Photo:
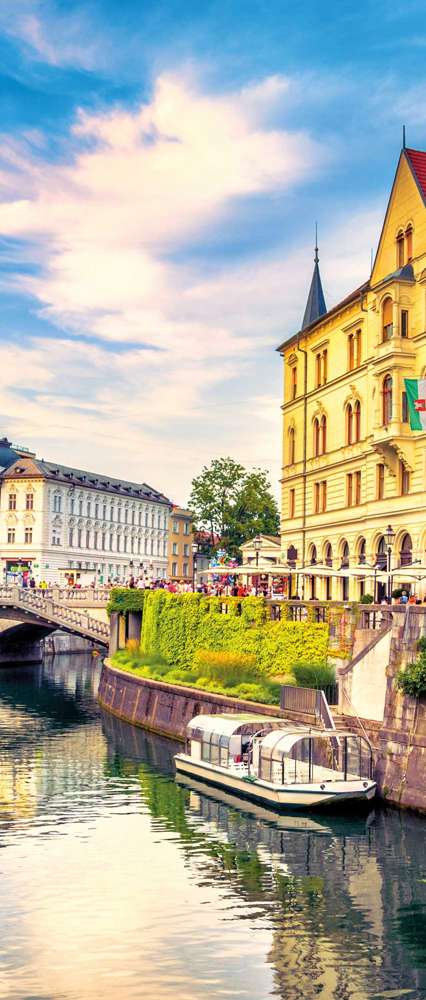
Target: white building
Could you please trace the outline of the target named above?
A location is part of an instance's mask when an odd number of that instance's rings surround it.
[[[0,580],[12,582],[18,574],[33,576],[38,581],[65,583],[69,579],[99,583],[142,576],[147,580],[167,577],[169,512],[172,504],[166,497],[146,484],[135,484],[41,460],[21,449],[15,454],[5,441],[0,443],[0,526]]]

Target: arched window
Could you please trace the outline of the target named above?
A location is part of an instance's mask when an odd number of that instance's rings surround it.
[[[314,457],[318,457],[320,453],[320,426],[318,418],[315,418],[313,422],[313,449]]]
[[[288,461],[290,465],[294,464],[295,460],[295,431],[294,427],[290,427],[288,434]]]
[[[327,420],[325,414],[321,419],[321,454],[325,454],[327,449]]]
[[[358,562],[360,565],[365,564],[366,560],[366,542],[365,538],[361,538],[358,547]]]
[[[411,262],[413,255],[413,229],[411,225],[409,225],[406,230],[405,236],[406,244],[406,261]]]
[[[310,564],[312,565],[316,565],[317,563],[317,550],[315,545],[312,545],[310,549]]]
[[[391,298],[387,297],[384,301],[382,309],[382,341],[384,342],[390,340],[393,335],[393,303]]]
[[[361,438],[361,403],[357,400],[354,406],[353,416],[353,420],[354,428],[353,426],[354,436],[354,441],[359,442]]]
[[[349,545],[346,540],[342,543],[341,550],[342,551],[341,566],[343,568],[347,568],[349,565]]]
[[[386,544],[384,536],[381,536],[378,542],[377,548],[376,559],[376,564],[379,570],[386,570],[387,566],[387,555]]]
[[[382,422],[385,427],[392,421],[392,388],[393,384],[391,375],[386,375],[383,381],[382,400]]]
[[[349,445],[352,443],[353,429],[353,416],[352,405],[348,404],[346,408],[346,444]]]
[[[403,537],[401,542],[400,553],[400,563],[401,567],[413,564],[412,563],[412,542],[410,534],[406,533]]]
[[[397,234],[397,268],[402,268],[404,265],[404,234],[402,230]]]
[[[324,552],[325,554],[325,565],[329,567],[332,567],[333,563],[333,556],[331,543],[327,542],[325,548]]]

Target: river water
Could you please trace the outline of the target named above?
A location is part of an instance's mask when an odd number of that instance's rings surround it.
[[[345,820],[324,816],[281,819],[219,799],[201,789],[175,783],[173,768],[174,744],[123,723],[100,711],[96,702],[99,662],[86,657],[61,655],[40,666],[0,669],[0,997],[10,1000],[203,1000],[207,998],[260,1000],[275,996],[284,1000],[359,1000],[390,997],[426,998],[426,821],[413,815],[377,810],[368,817]]]

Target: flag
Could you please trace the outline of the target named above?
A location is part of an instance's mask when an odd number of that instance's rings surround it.
[[[404,379],[408,408],[410,427],[413,430],[426,430],[426,379]]]

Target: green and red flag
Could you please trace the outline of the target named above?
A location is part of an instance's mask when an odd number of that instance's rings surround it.
[[[410,425],[411,430],[426,430],[426,379],[404,379],[407,401]]]

